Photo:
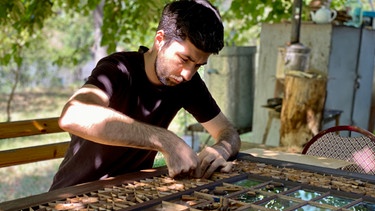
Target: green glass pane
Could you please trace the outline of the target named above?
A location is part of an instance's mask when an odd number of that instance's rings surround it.
[[[298,202],[288,200],[277,198],[270,200],[260,205],[265,207],[269,209],[279,210],[283,210],[288,208],[292,206],[294,206],[298,204]]]
[[[316,201],[324,204],[328,204],[337,207],[341,207],[346,205],[355,200],[347,198],[346,198],[334,196],[328,196]]]
[[[295,210],[296,211],[331,211],[330,209],[326,208],[322,208],[311,205],[306,205],[302,207]]]
[[[235,200],[247,203],[253,203],[260,200],[264,199],[266,196],[263,195],[258,193],[248,192],[246,193],[245,193],[237,195],[234,197],[232,198]]]
[[[321,195],[321,193],[313,191],[307,190],[298,190],[294,192],[290,193],[292,194],[287,194],[290,196],[301,199],[307,201],[311,200],[312,199]]]
[[[375,204],[373,203],[366,202],[362,202],[360,203],[355,205],[349,208],[349,210],[358,211],[374,211],[375,209]]]
[[[241,180],[234,183],[232,184],[244,187],[248,187],[249,188],[255,186],[259,184],[261,184],[261,182],[259,181],[247,179],[243,180]]]

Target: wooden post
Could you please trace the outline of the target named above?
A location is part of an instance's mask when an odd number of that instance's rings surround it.
[[[316,75],[309,75],[305,72],[297,71],[301,74],[286,75],[285,80],[285,88],[281,116],[280,141],[281,146],[293,147],[291,146],[301,147],[315,135],[318,133],[323,116],[326,93],[326,83],[327,79],[320,74],[317,78]],[[305,77],[310,76],[312,77]]]

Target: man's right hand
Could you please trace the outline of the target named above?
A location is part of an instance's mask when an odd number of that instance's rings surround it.
[[[176,142],[169,142],[171,143],[175,143],[168,146],[168,149],[163,152],[162,152],[164,156],[168,169],[169,176],[172,177],[172,178],[181,174],[189,174],[193,172],[199,165],[199,160],[197,155],[189,145],[187,145],[182,139]]]

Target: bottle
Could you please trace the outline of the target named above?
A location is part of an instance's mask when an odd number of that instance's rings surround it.
[[[346,22],[344,24],[348,26],[360,27],[362,25],[363,7],[362,2],[359,0],[347,0],[346,4],[345,2],[345,8],[348,16],[349,15],[351,19]]]

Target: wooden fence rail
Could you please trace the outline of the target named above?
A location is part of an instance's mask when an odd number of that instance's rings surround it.
[[[14,165],[23,164],[40,161],[58,158],[62,158],[69,145],[69,141],[65,142],[60,142],[58,143],[41,145],[37,146],[20,148],[0,151],[0,167],[5,167]],[[51,118],[37,119],[18,121],[12,122],[6,122],[0,123],[0,140],[4,139],[29,136],[56,133],[60,133],[65,132],[58,125],[58,117]]]

